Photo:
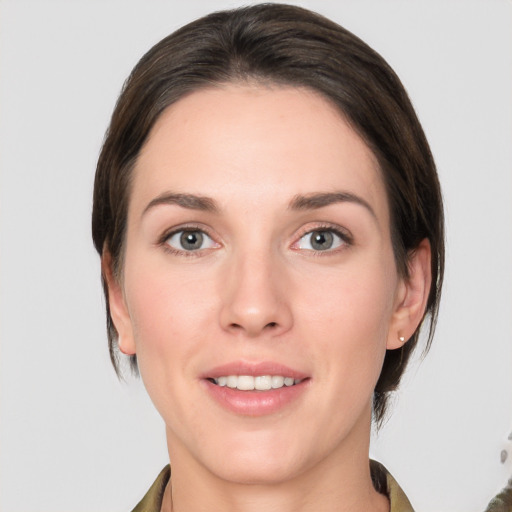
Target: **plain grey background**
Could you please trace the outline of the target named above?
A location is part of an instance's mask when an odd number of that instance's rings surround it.
[[[243,4],[237,1],[90,0],[72,1],[4,0],[0,2],[0,506],[2,512],[75,512],[128,511],[140,499],[167,459],[163,425],[138,380],[118,383],[108,360],[99,264],[90,237],[91,198],[95,161],[120,87],[135,63],[149,47],[182,24],[208,12]],[[360,36],[384,56],[400,75],[412,98],[436,157],[446,203],[447,227],[447,274],[440,320],[432,351],[422,364],[413,363],[396,398],[392,417],[373,443],[372,454],[386,465],[405,489],[417,511],[427,512],[480,512],[512,473],[512,442],[506,439],[512,428],[512,2],[504,0],[338,0],[296,1],[328,16]],[[507,461],[500,463],[501,450],[509,451]]]

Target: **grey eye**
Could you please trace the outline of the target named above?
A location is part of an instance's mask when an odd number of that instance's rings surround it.
[[[196,250],[201,248],[203,241],[203,237],[202,233],[198,232],[182,232],[180,239],[180,243],[183,249],[188,250]]]
[[[310,239],[311,247],[315,250],[327,250],[332,248],[334,240],[333,234],[327,231],[314,231],[309,235]]]
[[[318,251],[325,251],[338,248],[345,242],[341,236],[334,231],[322,229],[309,232],[302,236],[297,245],[299,249]]]
[[[200,230],[184,230],[173,233],[167,240],[166,243],[174,249],[182,251],[197,251],[197,250],[210,248],[215,246],[215,242],[210,237]]]

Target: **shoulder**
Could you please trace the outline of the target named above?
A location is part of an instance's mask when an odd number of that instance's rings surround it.
[[[492,499],[487,508],[485,512],[512,512],[512,478],[511,478],[505,488],[496,496]]]
[[[132,512],[160,512],[164,492],[170,477],[171,472],[168,464],[160,473],[146,494],[133,510]]]
[[[388,496],[390,503],[390,512],[415,512],[410,502],[402,489],[394,478],[381,463],[371,460],[370,463],[370,467],[373,484],[377,491]]]

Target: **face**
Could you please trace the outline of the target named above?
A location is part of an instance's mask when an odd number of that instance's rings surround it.
[[[166,110],[155,125],[135,167],[130,201],[123,276],[120,283],[110,278],[111,311],[120,336],[120,348],[126,353],[136,353],[142,378],[153,401],[165,421],[172,463],[196,467],[230,481],[253,482],[279,481],[366,450],[367,457],[372,395],[386,351],[408,329],[403,317],[408,287],[397,274],[390,237],[389,211],[384,185],[375,159],[369,148],[327,101],[311,91],[296,88],[228,85],[193,93]]]

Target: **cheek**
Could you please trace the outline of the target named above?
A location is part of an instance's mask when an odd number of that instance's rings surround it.
[[[300,329],[308,331],[322,350],[314,351],[320,356],[324,353],[330,354],[332,359],[324,359],[324,365],[336,361],[337,368],[355,367],[372,375],[371,379],[377,379],[379,374],[386,348],[387,337],[393,314],[394,292],[397,281],[396,272],[389,272],[391,267],[379,261],[362,263],[361,268],[355,268],[301,281],[296,295],[302,296],[301,309],[297,317]]]
[[[149,275],[144,279],[140,280],[139,290],[131,295],[132,301],[130,301],[132,321],[136,335],[136,342],[140,345],[162,345],[160,349],[164,349],[169,340],[181,340],[186,334],[193,341],[196,333],[205,320],[205,315],[212,309],[208,297],[198,292],[198,283],[174,279],[170,276],[163,278]],[[204,287],[200,292],[205,292]]]
[[[393,309],[395,290],[397,283],[396,272],[390,270],[391,266],[375,261],[367,264],[363,262],[355,268],[351,267],[336,270],[328,269],[324,274],[304,272],[301,281],[297,280],[297,294],[303,298],[304,304],[304,312],[310,311],[312,317],[330,325],[340,323],[350,326],[357,326],[361,329],[380,326],[386,327],[391,317]]]
[[[142,379],[150,397],[168,424],[180,425],[194,407],[189,402],[187,415],[179,397],[190,396],[190,390],[186,383],[195,377],[195,368],[193,362],[209,342],[207,333],[211,332],[213,309],[210,297],[213,293],[205,293],[208,284],[199,285],[193,275],[183,271],[177,272],[170,271],[168,266],[163,269],[149,261],[144,265],[141,259],[135,268],[127,266],[125,290],[131,319],[138,365]]]

